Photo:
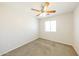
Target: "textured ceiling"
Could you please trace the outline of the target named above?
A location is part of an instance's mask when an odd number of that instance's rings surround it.
[[[48,15],[51,16],[53,16],[58,15],[64,13],[66,13],[74,11],[75,9],[79,4],[78,2],[53,2],[55,3],[51,3],[49,7],[48,8],[48,9],[53,10],[53,9],[56,10],[56,13]],[[47,17],[47,16],[46,15],[46,17]]]
[[[56,13],[48,15],[50,16],[53,16],[58,15],[63,13],[72,12],[74,9],[75,11],[75,9],[79,4],[79,2],[50,2],[50,7],[49,5],[48,9],[53,10],[53,9],[56,10]],[[5,3],[0,3],[0,5],[8,6],[6,5],[11,6],[11,5],[14,6],[25,6],[27,8],[32,9],[30,8],[40,9],[42,7],[40,7],[42,2],[15,2],[17,3],[13,2],[15,3],[11,2],[13,3],[9,2],[11,3],[7,2]],[[30,11],[32,11],[31,9]],[[35,13],[35,15],[36,15],[36,14]],[[47,17],[47,16],[46,15],[46,17]]]

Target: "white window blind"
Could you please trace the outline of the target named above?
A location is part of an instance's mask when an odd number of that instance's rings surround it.
[[[53,21],[45,21],[45,32],[56,32],[56,21],[55,20]]]

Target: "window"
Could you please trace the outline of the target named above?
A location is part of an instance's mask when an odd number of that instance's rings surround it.
[[[56,21],[55,20],[53,21],[45,21],[45,32],[56,32]]]

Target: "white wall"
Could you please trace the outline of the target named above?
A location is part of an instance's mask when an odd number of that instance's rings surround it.
[[[17,5],[18,4],[14,5],[13,4],[11,5],[3,5],[5,4],[1,5],[0,3],[0,55],[5,53],[20,46],[22,46],[22,45],[27,43],[33,40],[38,38],[38,20],[36,19],[35,18],[31,12],[30,7],[31,7],[29,3],[25,5],[19,5],[21,4]]]
[[[79,5],[74,12],[74,47],[79,56]]]
[[[46,39],[54,41],[59,42],[66,44],[72,45],[73,43],[73,17],[72,12],[68,13],[67,13],[59,15],[52,17],[48,18],[44,18],[40,19],[40,37]],[[45,32],[44,29],[44,22],[48,20],[56,20],[56,25],[57,29],[56,27],[56,32]]]

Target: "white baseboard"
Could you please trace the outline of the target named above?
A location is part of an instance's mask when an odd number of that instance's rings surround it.
[[[33,39],[29,41],[25,42],[24,41],[21,45],[17,46],[16,47],[3,52],[3,53],[0,54],[1,57],[2,55],[7,53],[15,49],[20,47],[33,41],[37,39],[39,38],[37,38],[35,39]]]
[[[52,41],[60,43],[67,45],[71,45],[72,47],[73,44],[66,43],[61,41],[53,40],[49,40],[51,41]],[[44,39],[48,40],[50,39],[43,38],[41,39]]]
[[[79,57],[79,54],[74,46],[72,46],[77,54]]]

